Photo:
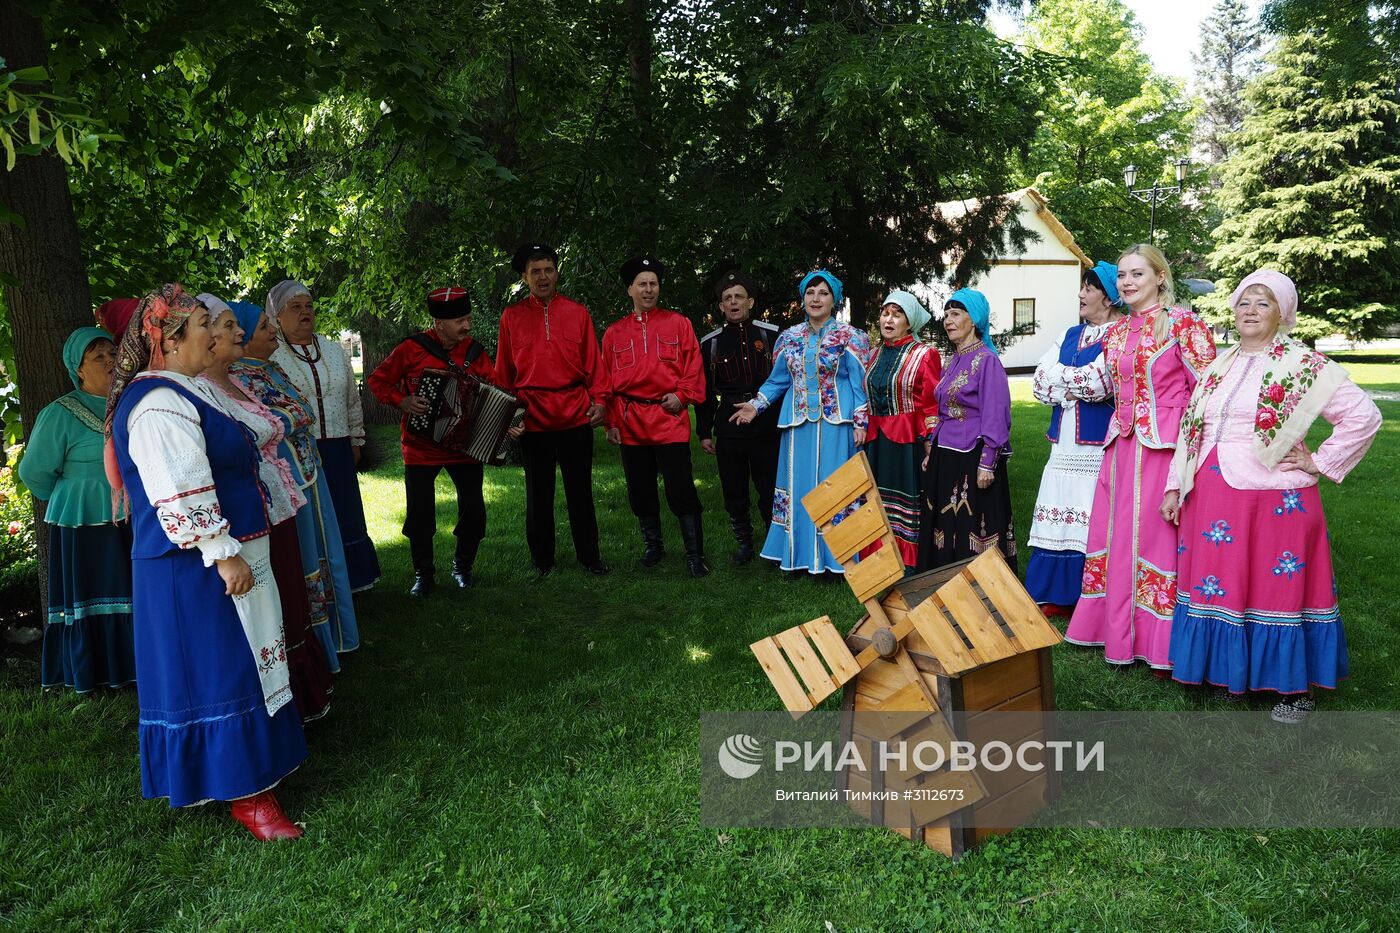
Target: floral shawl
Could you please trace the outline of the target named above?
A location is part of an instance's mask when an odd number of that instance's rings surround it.
[[[1265,355],[1270,365],[1262,380],[1254,426],[1254,451],[1266,468],[1274,469],[1288,452],[1301,442],[1336,390],[1349,379],[1345,370],[1321,353],[1290,337],[1277,334]],[[1237,344],[1212,362],[1193,393],[1181,425],[1182,442],[1176,448],[1173,466],[1180,483],[1183,501],[1193,486],[1205,440],[1206,401],[1220,384],[1240,351]]]

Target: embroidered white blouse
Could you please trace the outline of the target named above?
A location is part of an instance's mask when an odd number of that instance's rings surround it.
[[[311,343],[303,346],[280,342],[270,359],[281,366],[296,387],[307,400],[317,419],[316,434],[318,439],[350,438],[352,446],[363,446],[365,438],[362,404],[348,355],[337,341],[314,334]]]
[[[266,491],[268,515],[271,524],[276,525],[294,517],[296,513],[307,501],[292,473],[291,467],[277,452],[284,435],[283,422],[257,401],[245,401],[229,396],[215,383],[201,375],[197,381],[209,388],[219,400],[221,409],[251,430],[262,458],[258,466],[259,479]]]
[[[1038,402],[1048,405],[1058,405],[1066,409],[1072,409],[1078,401],[1098,402],[1112,397],[1112,384],[1105,354],[1101,353],[1088,365],[1080,367],[1069,367],[1060,362],[1061,347],[1067,332],[1059,336],[1038,362],[1033,378],[1033,393]],[[1080,332],[1077,349],[1082,350],[1103,339],[1111,322],[1098,325],[1086,325]]]
[[[140,474],[150,504],[156,511],[168,538],[181,549],[198,548],[206,566],[240,553],[241,543],[231,535],[229,521],[222,516],[206,451],[199,413],[192,403],[172,389],[161,387],[152,389],[134,405],[127,418],[130,455]],[[163,371],[157,376],[177,383],[222,410],[223,406],[217,394],[207,384],[171,371]],[[138,374],[134,379],[151,378],[157,374]]]

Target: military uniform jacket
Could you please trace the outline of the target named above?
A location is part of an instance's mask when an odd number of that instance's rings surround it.
[[[777,326],[761,321],[749,320],[737,323],[729,323],[705,335],[701,341],[701,353],[706,379],[706,399],[696,410],[697,435],[702,440],[713,437],[752,437],[774,433],[778,430],[779,407],[774,406],[761,413],[748,425],[736,425],[729,420],[737,406],[753,398],[772,370],[774,346],[781,332]]]

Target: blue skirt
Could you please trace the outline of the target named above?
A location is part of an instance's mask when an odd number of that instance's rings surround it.
[[[357,592],[373,587],[380,579],[380,568],[373,542],[368,535],[353,454],[353,448],[349,438],[319,439],[317,443],[322,463],[321,474],[329,490],[341,536],[351,590]]]
[[[1026,571],[1025,584],[1026,590],[1037,603],[1068,607],[1074,607],[1080,598],[1085,558],[1084,552],[1071,550],[1052,550],[1033,547]]]
[[[358,649],[360,642],[357,620],[342,541],[331,495],[322,472],[314,484],[304,490],[309,502],[298,511],[295,519],[306,586],[311,607],[312,629],[325,652],[332,672],[339,672],[340,664],[337,655]]]
[[[802,505],[802,498],[857,453],[853,441],[853,427],[850,423],[836,425],[821,420],[804,422],[781,432],[779,463],[773,502],[773,521],[761,552],[764,558],[777,561],[783,570],[806,570],[814,574],[828,572],[843,574],[845,569],[837,562]]]
[[[267,714],[257,670],[235,606],[215,568],[205,568],[199,552],[193,549],[133,561],[133,599],[139,717],[139,740],[143,795],[148,798],[167,797],[172,807],[245,797],[273,787],[305,759],[307,748],[296,704],[287,702],[274,717]]]
[[[41,655],[41,685],[45,687],[68,686],[82,694],[102,686],[119,688],[137,680],[133,638],[131,562],[132,533],[128,522],[74,527],[49,525],[48,608]]]

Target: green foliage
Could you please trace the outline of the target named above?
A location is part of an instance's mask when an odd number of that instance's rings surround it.
[[[1032,7],[1022,39],[1028,45],[1063,58],[1072,70],[1042,101],[1035,140],[1021,166],[1023,183],[1033,184],[1048,198],[1057,217],[1070,229],[1081,247],[1094,259],[1115,259],[1124,247],[1148,238],[1148,207],[1130,199],[1123,184],[1123,169],[1130,164],[1138,167],[1136,188],[1147,188],[1157,179],[1167,186],[1175,184],[1172,161],[1189,153],[1195,111],[1179,81],[1155,73],[1141,46],[1141,28],[1122,0],[1043,0]],[[1190,260],[1200,249],[1201,231],[1189,199],[1174,197],[1157,207],[1157,242],[1176,260]]]
[[[5,573],[7,578],[15,573],[24,576],[35,574],[37,548],[32,500],[20,483],[14,464],[0,465],[0,568],[12,568]],[[10,449],[14,463],[18,463],[18,456],[23,451],[18,447]]]
[[[1222,163],[1230,153],[1225,138],[1240,129],[1246,114],[1245,89],[1250,79],[1257,75],[1260,64],[1257,56],[1262,44],[1263,35],[1245,0],[1220,0],[1201,26],[1199,49],[1191,55],[1201,99],[1200,117],[1197,128],[1197,141],[1206,147],[1211,165]]]
[[[13,170],[19,156],[34,156],[53,148],[68,166],[77,162],[86,168],[102,141],[113,139],[110,135],[97,132],[101,124],[88,114],[78,111],[71,99],[43,90],[48,82],[48,72],[40,66],[8,71],[4,58],[0,56],[0,151],[4,154],[6,172]],[[0,203],[0,223],[13,222],[18,219]]]
[[[1344,81],[1332,73],[1327,37],[1305,32],[1282,38],[1269,59],[1274,68],[1250,85],[1248,95],[1252,113],[1232,143],[1237,150],[1225,167],[1218,202],[1226,218],[1215,231],[1217,246],[1209,260],[1226,282],[1234,282],[1259,267],[1276,268],[1288,274],[1299,285],[1301,304],[1299,336],[1309,338],[1339,331],[1354,339],[1376,336],[1400,315],[1395,295],[1400,282],[1400,94],[1381,50],[1372,49],[1369,70],[1354,60]]]

